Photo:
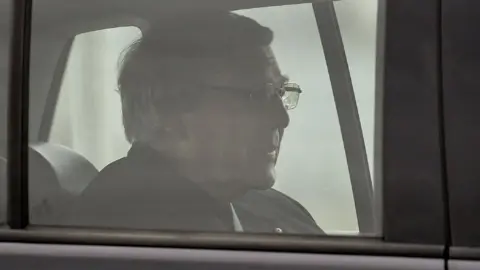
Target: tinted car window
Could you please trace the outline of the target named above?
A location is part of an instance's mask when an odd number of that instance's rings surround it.
[[[213,13],[184,14],[152,20],[142,18],[122,27],[107,26],[84,19],[87,30],[77,34],[72,42],[59,89],[43,90],[48,95],[57,90],[55,110],[47,142],[35,142],[34,161],[30,169],[41,173],[31,174],[30,181],[42,186],[32,190],[32,220],[34,224],[130,229],[301,234],[360,234],[351,167],[362,167],[363,175],[353,177],[364,179],[365,190],[372,189],[374,111],[375,43],[377,1],[345,1],[335,3],[353,88],[354,104],[339,100],[331,81],[332,76],[317,19],[311,4],[292,5]],[[348,125],[340,115],[347,109],[356,112],[356,125],[360,126],[361,143],[366,151],[355,156],[364,156],[365,160],[351,159],[349,150]],[[38,44],[49,44],[62,37],[46,35]],[[66,160],[76,165],[67,166],[71,173],[60,174]]]

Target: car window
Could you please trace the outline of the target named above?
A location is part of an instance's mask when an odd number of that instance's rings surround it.
[[[2,2],[0,5],[0,14],[3,14],[0,17],[0,226],[4,224],[6,220],[6,199],[7,195],[6,190],[6,168],[7,146],[7,121],[8,99],[8,72],[9,62],[10,32],[10,2]]]
[[[331,80],[337,73],[326,54],[328,45],[319,30],[319,19],[311,4],[305,4],[238,10],[231,15],[213,14],[171,18],[148,22],[148,26],[103,27],[78,34],[72,41],[60,86],[49,92],[58,92],[48,140],[35,142],[33,155],[37,158],[29,170],[40,171],[29,176],[31,183],[49,183],[32,191],[32,224],[131,229],[302,234],[328,234],[361,235],[358,198],[353,181],[361,180],[368,194],[359,195],[371,199],[373,160],[375,92],[376,24],[377,1],[342,0],[334,4],[348,65],[344,72],[349,73],[354,96],[353,103],[341,99]],[[364,148],[363,152],[351,153],[352,136]],[[364,175],[351,175],[359,166]],[[344,119],[346,110],[356,113]],[[54,165],[43,169],[42,161]],[[226,20],[225,27],[218,27],[221,20]],[[63,173],[66,167],[71,173]]]

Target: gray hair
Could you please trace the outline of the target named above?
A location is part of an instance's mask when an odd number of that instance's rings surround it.
[[[163,19],[158,25],[128,47],[120,60],[121,66],[118,81],[118,89],[121,96],[123,121],[126,137],[129,142],[140,141],[149,142],[157,137],[162,130],[162,118],[176,112],[187,110],[192,106],[190,99],[183,93],[195,91],[195,85],[202,85],[208,73],[212,74],[221,69],[222,65],[233,59],[242,59],[242,54],[247,53],[251,56],[257,54],[262,58],[266,57],[260,49],[269,45],[274,37],[272,31],[249,18],[228,12],[214,12],[216,13],[192,14],[188,16],[178,16],[174,19]]]

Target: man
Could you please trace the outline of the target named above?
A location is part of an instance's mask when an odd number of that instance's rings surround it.
[[[286,79],[280,72],[269,46],[273,38],[272,32],[249,18],[226,12],[215,12],[163,19],[129,48],[124,56],[118,82],[126,137],[133,144],[127,156],[107,166],[85,191],[67,221],[69,225],[116,228],[186,231],[286,233],[309,234],[323,233],[311,216],[298,202],[271,188],[275,181],[275,164],[280,144],[280,135],[287,126],[289,118],[282,100]]]

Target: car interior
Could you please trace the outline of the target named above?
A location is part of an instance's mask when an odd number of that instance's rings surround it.
[[[49,143],[48,139],[59,94],[61,82],[74,37],[81,33],[122,26],[135,26],[145,33],[162,13],[201,11],[203,9],[218,9],[235,10],[255,7],[285,5],[314,2],[318,27],[321,34],[333,90],[344,143],[351,180],[360,232],[369,233],[374,232],[373,190],[366,158],[365,148],[351,82],[342,78],[349,77],[348,65],[342,45],[340,32],[331,1],[294,1],[288,0],[276,1],[195,1],[187,0],[158,2],[152,9],[152,3],[146,0],[137,1],[132,5],[132,1],[70,2],[55,0],[43,0],[32,3],[34,11],[31,44],[29,129],[30,151],[30,165],[29,173],[33,175],[45,175],[45,184],[40,181],[31,183],[30,190],[35,190],[34,195],[30,202],[32,222],[42,224],[42,217],[51,222],[61,217],[63,211],[68,211],[68,207],[96,175],[97,171],[90,161],[78,153],[59,145]],[[6,79],[2,77],[0,83],[0,102],[7,102]],[[1,103],[0,120],[0,127],[6,127],[7,106]],[[0,157],[6,160],[6,138],[1,133]],[[0,63],[5,66],[9,48],[2,47],[0,51]],[[7,15],[6,1],[2,1],[0,11]],[[0,31],[9,31],[8,25],[3,23]]]
[[[475,157],[475,102],[476,44],[470,29],[476,20],[475,0],[379,0],[372,20],[381,21],[375,29],[375,38],[354,30],[354,38],[345,34],[336,4],[348,1],[357,3],[363,0],[143,0],[68,1],[64,0],[0,0],[0,269],[7,269],[240,269],[459,269],[478,269],[480,257],[475,211],[479,192],[474,189],[478,174]],[[341,143],[341,153],[345,159],[344,179],[348,184],[350,215],[359,229],[324,235],[250,234],[140,230],[63,226],[62,221],[102,169],[92,156],[54,140],[58,112],[74,103],[62,102],[62,85],[68,75],[68,67],[74,51],[80,36],[122,28],[135,28],[146,34],[164,16],[181,13],[192,14],[208,10],[226,10],[241,13],[247,9],[307,5],[311,12],[312,29],[302,29],[305,35],[319,34],[319,40],[306,39],[309,45],[318,47],[322,58],[321,69],[310,69],[322,74],[309,76],[316,82],[317,76],[331,87],[314,83],[319,96],[302,96],[299,107],[322,98],[328,99],[334,110],[328,112],[338,123],[338,133],[333,134]],[[374,86],[357,87],[354,69],[367,69],[364,61],[353,68],[351,55],[355,53],[374,62],[371,80]],[[329,208],[343,198],[331,203],[328,197],[338,196],[337,191],[326,186],[321,192],[303,185],[295,191],[315,193],[311,204],[330,203]],[[369,91],[372,128],[366,132],[358,88]],[[346,45],[355,38],[371,39],[373,53],[367,56]],[[8,81],[19,67],[30,66],[17,79],[29,80],[27,90]],[[10,48],[10,44],[21,44],[21,50],[30,52],[23,63],[16,65],[11,61],[20,59],[17,48]],[[28,116],[13,120],[16,111],[11,109],[11,103],[19,105],[21,112],[28,103]],[[313,155],[312,166],[325,167],[337,165],[323,162],[331,157],[327,152],[321,161]],[[304,145],[298,152],[315,152],[313,145],[301,141]],[[344,15],[354,22],[358,12],[354,7]],[[327,174],[314,174],[314,182],[322,178],[339,179]],[[294,38],[286,50],[298,49],[300,42]],[[17,37],[20,26],[26,40],[2,40]],[[316,61],[309,50],[300,52],[309,61]],[[345,213],[335,210],[331,217],[340,220]],[[286,12],[279,15],[275,24],[292,15]],[[107,48],[87,57],[95,58],[111,48]],[[7,134],[28,134],[18,139]],[[313,125],[303,118],[307,130]],[[20,129],[16,125],[28,125],[28,130]],[[14,173],[28,166],[28,172]],[[303,72],[301,64],[292,68]],[[327,147],[332,143],[316,140]],[[28,100],[19,101],[26,92]],[[8,96],[17,90],[23,94]],[[86,141],[96,134],[84,136]],[[62,119],[68,123],[70,114]],[[81,84],[73,90],[87,87]]]

